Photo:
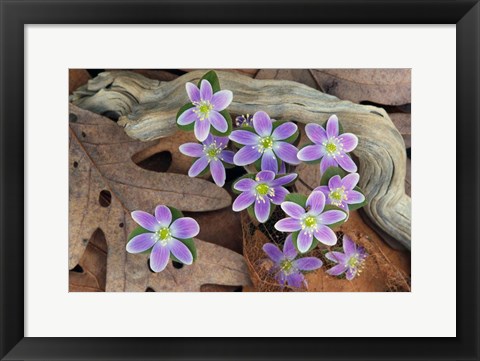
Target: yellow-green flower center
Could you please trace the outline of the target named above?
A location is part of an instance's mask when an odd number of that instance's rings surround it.
[[[267,195],[270,189],[270,187],[266,184],[263,183],[256,186],[256,190],[259,195],[263,196]]]
[[[327,152],[331,154],[335,153],[337,150],[337,145],[332,142],[328,142],[330,143],[327,143],[326,148]]]
[[[209,145],[204,145],[203,150],[204,154],[210,159],[208,160],[218,160],[223,149],[224,148],[220,146],[216,143],[216,139]]]
[[[349,267],[353,267],[352,268],[356,267],[358,263],[358,259],[354,256],[352,258],[351,256],[347,263]]]
[[[347,192],[345,192],[345,188],[343,185],[342,187],[331,190],[332,191],[329,193],[329,197],[332,205],[340,206],[344,200],[347,200]]]
[[[268,149],[272,149],[273,145],[273,140],[271,136],[266,137],[262,138],[261,137],[259,144],[261,146],[262,150]]]
[[[214,107],[209,101],[202,101],[200,102],[196,102],[192,103],[197,107],[194,111],[197,115],[199,119],[200,120],[202,121],[209,118],[209,114]]]
[[[168,240],[170,239],[171,235],[170,229],[168,227],[164,227],[164,228],[159,229],[156,233],[158,240],[159,240],[163,243]]]
[[[280,263],[280,267],[283,272],[287,274],[293,269],[293,265],[291,261],[287,259],[285,260],[284,260]]]
[[[305,226],[309,228],[313,227],[315,226],[317,222],[315,217],[309,216],[304,221]]]

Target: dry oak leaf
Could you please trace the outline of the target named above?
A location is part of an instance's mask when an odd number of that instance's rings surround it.
[[[411,69],[312,69],[312,74],[320,90],[344,100],[349,100],[356,103],[367,101],[387,105],[401,105],[411,103]]]
[[[137,209],[152,212],[157,204],[166,204],[184,211],[200,212],[224,208],[231,204],[231,196],[225,190],[206,180],[191,178],[183,174],[161,173],[143,169],[132,161],[136,154],[158,142],[142,142],[130,139],[117,124],[109,119],[70,105],[69,160],[69,269],[73,269],[78,263],[92,234],[99,228],[104,232],[108,247],[106,291],[123,291],[125,287],[125,269],[127,236],[136,226],[130,216],[130,212]]]
[[[199,292],[203,289],[205,291],[204,285],[247,286],[251,286],[251,282],[245,260],[242,255],[220,246],[203,241],[198,239],[194,239],[197,250],[197,258],[193,265],[176,268],[171,261],[165,270],[159,273],[155,273],[149,270],[147,266],[149,254],[128,254],[127,258],[126,291],[131,292],[143,292],[149,289],[158,292],[170,292],[174,291],[187,292]]]

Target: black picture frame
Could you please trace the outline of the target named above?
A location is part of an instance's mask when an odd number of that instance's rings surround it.
[[[479,193],[480,5],[478,0],[444,1],[332,0],[224,1],[206,0],[192,1],[176,0],[107,1],[29,0],[0,0],[1,25],[0,126],[1,148],[0,218],[1,222],[0,257],[0,324],[0,356],[2,360],[151,360],[299,360],[303,359],[334,360],[479,360]],[[174,339],[142,338],[28,338],[24,337],[24,174],[24,28],[25,24],[159,24],[163,23],[310,24],[456,24],[457,58],[457,126],[456,130],[457,148],[456,190],[457,202],[457,338],[274,338]]]

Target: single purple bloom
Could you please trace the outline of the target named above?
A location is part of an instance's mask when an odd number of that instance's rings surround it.
[[[327,245],[333,245],[337,242],[337,238],[332,229],[327,226],[345,220],[347,215],[346,213],[340,210],[331,210],[323,212],[325,205],[325,197],[323,193],[319,191],[313,191],[308,198],[306,202],[306,209],[294,202],[286,201],[281,204],[281,207],[289,217],[282,219],[275,224],[275,228],[282,232],[295,232],[299,231],[297,241],[297,246],[300,252],[304,253],[308,251],[312,244],[314,236],[320,242]]]
[[[190,100],[194,106],[188,109],[178,117],[177,122],[180,125],[188,125],[195,121],[194,130],[196,138],[200,141],[204,141],[207,137],[210,131],[210,124],[221,133],[228,131],[228,125],[226,120],[220,112],[227,108],[230,104],[233,98],[233,93],[229,90],[223,90],[213,93],[212,86],[208,80],[202,79],[200,86],[200,90],[194,83],[186,83],[186,90]]]
[[[236,130],[231,133],[229,137],[234,142],[244,145],[234,156],[234,163],[239,166],[249,165],[261,158],[261,169],[272,171],[278,173],[278,164],[277,157],[289,164],[299,164],[300,162],[297,157],[297,148],[291,144],[284,141],[297,132],[297,126],[292,122],[285,122],[273,130],[272,121],[266,112],[258,111],[253,115],[253,124],[254,132],[247,130]]]
[[[328,182],[328,186],[320,186],[314,189],[316,191],[321,191],[325,195],[327,204],[331,204],[341,208],[348,212],[349,210],[348,205],[361,203],[365,201],[365,196],[361,193],[354,190],[360,178],[358,173],[350,173],[342,179],[339,175],[332,176]]]
[[[315,161],[321,159],[320,164],[320,170],[323,175],[329,167],[335,167],[339,166],[348,172],[357,172],[357,166],[347,154],[355,149],[358,143],[358,139],[354,134],[348,133],[339,134],[339,125],[337,115],[332,115],[328,120],[326,126],[326,130],[320,125],[312,123],[306,125],[305,130],[308,137],[314,144],[305,146],[298,153],[298,158],[302,161]]]
[[[187,265],[193,264],[193,256],[191,252],[185,244],[180,240],[195,237],[199,232],[199,225],[193,218],[187,217],[179,218],[172,222],[172,214],[169,208],[163,205],[158,205],[155,210],[155,216],[143,211],[132,211],[131,216],[135,222],[145,229],[149,231],[138,235],[134,237],[127,243],[126,248],[127,252],[132,253],[140,253],[152,248],[150,259],[150,267],[155,272],[160,272],[164,270],[168,263],[171,253],[181,262]]]
[[[343,247],[344,253],[334,251],[326,253],[324,257],[338,264],[328,270],[327,273],[333,276],[338,276],[346,272],[346,276],[347,280],[352,280],[355,276],[360,275],[364,266],[366,257],[368,255],[363,247],[357,245],[352,241],[350,237],[345,234],[343,237]]]
[[[253,126],[253,116],[247,113],[246,115],[240,115],[235,118],[235,125],[237,128],[246,127],[248,126],[251,127]]]
[[[283,186],[291,182],[298,176],[294,173],[279,177],[275,179],[275,173],[271,171],[267,170],[256,174],[255,179],[247,178],[243,178],[236,182],[233,186],[235,190],[242,192],[233,202],[232,209],[237,212],[246,209],[254,203],[254,213],[258,221],[262,223],[266,222],[270,216],[271,202],[275,205],[280,205],[284,200],[289,191]]]
[[[234,151],[225,150],[228,144],[228,137],[217,137],[210,134],[202,144],[196,143],[188,143],[182,144],[179,148],[181,153],[191,157],[195,157],[199,158],[193,164],[189,170],[188,175],[191,177],[195,177],[209,166],[214,182],[221,188],[225,183],[226,175],[225,168],[223,163],[233,164]]]
[[[302,271],[312,271],[322,267],[322,262],[320,259],[313,257],[307,257],[295,259],[298,254],[292,240],[292,235],[288,235],[283,246],[283,252],[275,245],[271,243],[268,243],[263,246],[263,250],[274,263],[272,270],[275,274],[275,278],[280,285],[288,285],[295,288],[299,288],[306,284],[306,282]]]

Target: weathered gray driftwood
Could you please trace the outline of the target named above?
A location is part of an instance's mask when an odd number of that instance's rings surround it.
[[[226,72],[217,72],[223,89],[231,89],[234,93],[234,98],[229,110],[232,114],[254,113],[259,110],[265,110],[272,118],[293,120],[304,123],[324,123],[332,113],[337,115],[346,131],[355,133],[359,138],[359,144],[354,153],[359,160],[360,185],[364,191],[369,202],[365,209],[368,216],[379,229],[409,249],[411,241],[411,198],[405,194],[404,182],[406,171],[406,157],[403,139],[384,110],[380,108],[351,103],[323,93],[305,85],[290,81],[276,80],[256,80],[236,73]],[[205,72],[196,70],[169,82],[163,82],[152,80],[131,72],[116,72],[102,73],[86,85],[78,89],[71,97],[71,101],[78,106],[101,114],[114,112],[120,116],[118,124],[124,127],[127,134],[135,139],[150,140],[173,134],[176,130],[175,117],[179,108],[188,101],[185,89],[185,82],[197,82]]]

